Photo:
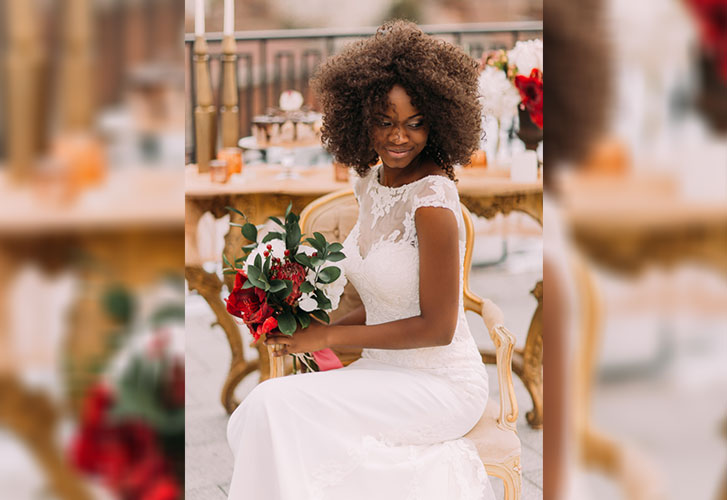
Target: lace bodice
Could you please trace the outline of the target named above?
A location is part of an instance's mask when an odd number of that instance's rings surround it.
[[[379,181],[380,165],[371,169],[367,176],[357,180],[354,191],[359,204],[359,216],[356,224],[344,242],[344,251],[348,257],[342,262],[347,276],[358,292],[366,309],[367,324],[372,325],[408,318],[420,314],[419,295],[419,258],[415,219],[416,209],[426,206],[449,209],[454,213],[458,225],[460,257],[460,284],[458,321],[453,341],[447,346],[401,350],[379,349],[365,349],[362,356],[402,366],[441,373],[462,383],[486,384],[487,376],[481,358],[466,321],[462,297],[465,230],[457,189],[453,181],[440,175],[431,175],[405,185],[393,188],[382,185]]]

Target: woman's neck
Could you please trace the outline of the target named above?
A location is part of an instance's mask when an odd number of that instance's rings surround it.
[[[397,187],[414,182],[422,178],[435,172],[438,168],[436,164],[424,156],[420,154],[407,166],[403,168],[391,168],[382,162],[382,168],[380,172],[379,183],[388,187]]]

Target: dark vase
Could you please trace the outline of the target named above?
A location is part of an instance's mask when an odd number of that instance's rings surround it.
[[[543,129],[539,128],[536,124],[532,122],[529,112],[525,109],[518,108],[519,124],[519,128],[517,135],[523,142],[528,150],[536,150],[539,144],[543,139]]]
[[[713,130],[718,133],[723,134],[727,133],[727,83],[720,77],[718,65],[716,57],[706,54],[702,51],[700,54],[699,63],[700,84],[699,91],[697,98],[697,105],[700,111]]]

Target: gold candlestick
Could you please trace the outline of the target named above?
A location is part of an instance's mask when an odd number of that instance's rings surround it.
[[[87,0],[70,0],[65,4],[66,12],[66,20],[64,28],[63,57],[61,64],[61,103],[60,123],[62,131],[86,131],[90,129],[93,123],[93,107],[94,81],[92,57],[92,28],[91,7]]]
[[[222,46],[223,55],[222,58],[222,75],[223,79],[222,86],[222,105],[220,109],[221,114],[222,142],[222,147],[236,147],[239,139],[239,118],[238,97],[236,44],[233,35],[225,35],[223,39]]]
[[[3,102],[8,110],[6,127],[8,142],[8,159],[10,174],[13,180],[20,182],[28,180],[32,173],[32,164],[46,141],[44,131],[43,121],[47,118],[47,110],[45,104],[45,75],[46,59],[38,33],[37,14],[34,10],[33,3],[22,0],[12,0],[7,3],[7,16],[8,48],[5,62],[7,71],[7,100]]]
[[[196,82],[196,86],[195,129],[197,165],[200,173],[209,173],[209,161],[216,156],[216,112],[213,103],[213,97],[208,63],[209,59],[206,41],[203,36],[197,36],[194,45],[194,55]]]

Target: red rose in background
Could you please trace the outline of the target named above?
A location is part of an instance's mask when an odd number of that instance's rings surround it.
[[[528,110],[531,119],[539,128],[543,129],[543,78],[542,73],[537,69],[533,69],[529,77],[519,75],[515,77],[515,85],[520,93],[522,101],[522,105]]]
[[[708,54],[714,57],[719,73],[720,79],[727,84],[727,2],[724,0],[688,0],[687,3],[695,16],[699,25],[700,35],[702,44]]]

